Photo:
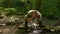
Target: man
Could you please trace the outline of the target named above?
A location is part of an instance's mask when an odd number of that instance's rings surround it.
[[[28,12],[25,16],[25,27],[31,27],[37,26],[42,27],[42,16],[40,12],[36,10],[32,10],[28,11]],[[27,26],[27,25],[28,25],[29,26]]]

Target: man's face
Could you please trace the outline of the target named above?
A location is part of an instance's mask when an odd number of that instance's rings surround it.
[[[38,16],[37,12],[32,12],[32,18],[37,18]]]

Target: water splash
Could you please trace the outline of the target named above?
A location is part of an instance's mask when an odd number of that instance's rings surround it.
[[[29,34],[40,34],[42,31],[39,26],[39,24],[34,23],[32,24],[33,26],[32,25],[33,29]]]

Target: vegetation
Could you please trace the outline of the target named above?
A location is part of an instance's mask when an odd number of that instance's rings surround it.
[[[59,10],[60,12],[59,7],[60,9],[59,5],[60,7],[59,2],[60,4],[59,0],[0,0],[0,10],[4,10],[8,11],[6,10],[11,11],[16,11],[18,13],[22,13],[23,14],[32,9],[34,9],[38,10],[43,14],[52,14],[56,16],[60,16],[59,13],[60,15]]]
[[[59,26],[60,26],[60,25],[57,25],[60,24],[59,22],[60,22],[59,20],[60,20],[60,12],[59,11],[60,11],[60,0],[0,0],[0,12],[2,12],[2,14],[3,14],[8,17],[8,16],[11,17],[11,16],[19,15],[20,16],[21,15],[21,16],[24,16],[29,10],[34,9],[37,10],[41,12],[43,18],[43,23],[42,24],[45,25],[45,26],[47,29],[53,29],[54,28],[54,29],[57,29],[60,30],[59,28],[60,28]],[[0,16],[1,16],[1,13],[0,13]],[[46,25],[46,24],[48,24]],[[23,18],[23,17],[22,18]],[[58,24],[57,23],[58,23]],[[47,26],[48,25],[48,26]]]

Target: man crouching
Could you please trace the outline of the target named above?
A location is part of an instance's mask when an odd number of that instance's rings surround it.
[[[29,27],[36,28],[37,26],[42,27],[42,16],[40,12],[36,10],[30,10],[30,12],[29,10],[25,16],[25,27]]]

